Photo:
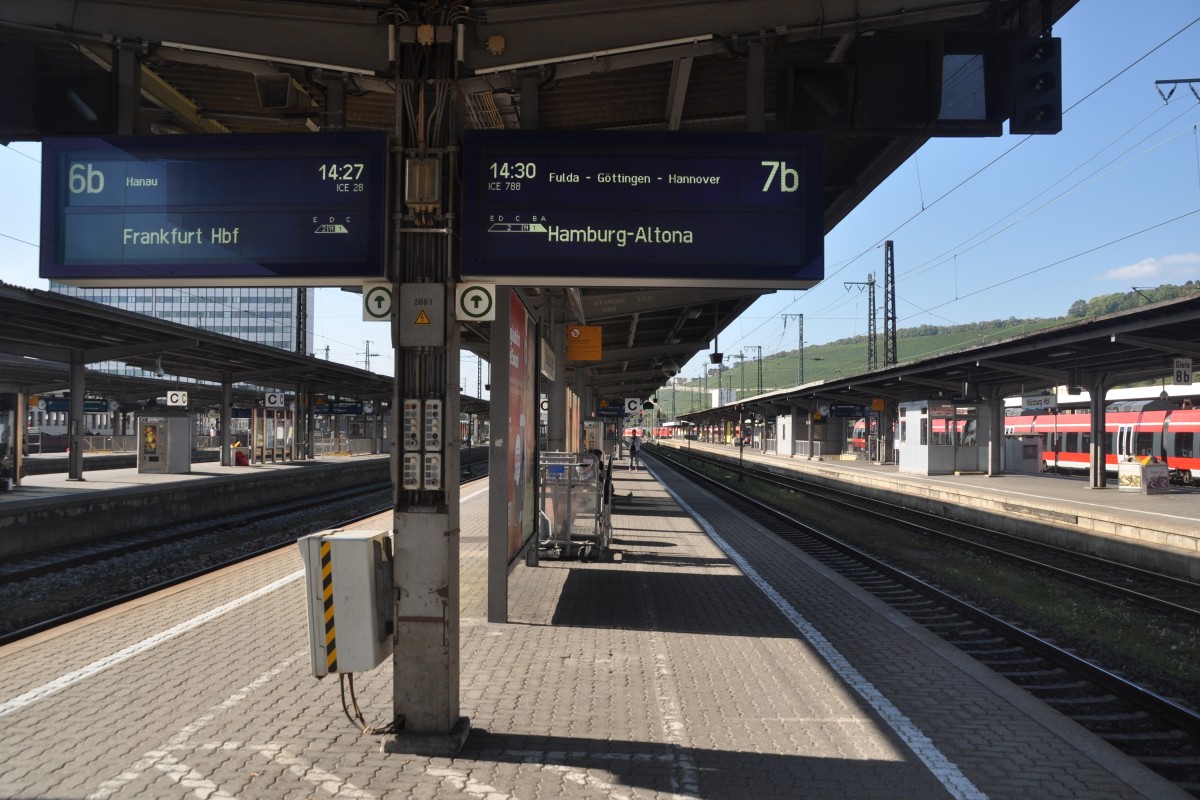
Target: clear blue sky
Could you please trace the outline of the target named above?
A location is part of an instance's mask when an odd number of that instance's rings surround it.
[[[866,291],[845,288],[844,282],[862,282],[875,273],[878,303],[883,304],[883,241],[894,240],[898,326],[953,324],[995,319],[1064,316],[1075,299],[1200,278],[1200,100],[1184,85],[1165,104],[1154,81],[1193,78],[1200,93],[1200,1],[1160,0],[1135,4],[1118,0],[1081,0],[1052,31],[1063,39],[1063,132],[1053,136],[933,139],[899,169],[825,238],[826,280],[807,292],[781,291],[760,299],[719,337],[720,350],[728,354],[761,345],[764,354],[797,348],[797,325],[780,314],[805,314],[805,342],[815,344],[867,333]],[[683,376],[695,378],[708,363],[704,353],[684,367]]]
[[[878,300],[882,302],[883,240],[894,240],[899,327],[1063,315],[1075,300],[1200,277],[1200,101],[1186,85],[1165,104],[1154,81],[1195,78],[1200,93],[1200,3],[1195,0],[1082,0],[1053,30],[1063,41],[1064,125],[1058,136],[932,139],[826,237],[826,281],[806,292],[780,291],[759,300],[720,337],[720,349],[728,355],[761,346],[765,355],[797,347],[796,322],[780,315],[804,313],[806,343],[818,344],[866,332],[866,294],[843,286],[876,275]],[[0,146],[0,280],[17,285],[46,289],[37,271],[39,148],[33,143]],[[362,367],[367,340],[372,342],[371,370],[391,374],[394,363],[386,324],[362,322],[359,296],[325,288],[317,292],[315,349],[340,362]],[[476,393],[476,359],[469,354],[462,359],[462,385],[468,394]],[[685,377],[697,377],[708,360],[703,352],[682,370]]]

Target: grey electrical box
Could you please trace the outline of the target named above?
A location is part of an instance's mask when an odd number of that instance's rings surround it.
[[[436,158],[423,158],[411,157],[406,160],[405,203],[411,210],[419,212],[440,212],[442,205],[440,171],[440,161]]]
[[[446,287],[441,283],[406,283],[401,285],[399,298],[395,305],[395,312],[398,316],[399,342],[400,347],[439,347],[445,345],[446,305]]]
[[[391,600],[391,539],[388,531],[334,529],[300,538],[299,545],[304,562],[311,666],[313,675],[319,678],[328,674],[366,671],[378,666],[393,649],[393,606]]]

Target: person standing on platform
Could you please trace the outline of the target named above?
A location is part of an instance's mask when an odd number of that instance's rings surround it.
[[[635,471],[638,469],[638,460],[639,442],[636,433],[631,435],[629,449],[629,469]]]

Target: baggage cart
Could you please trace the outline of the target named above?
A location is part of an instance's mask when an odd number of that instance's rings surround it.
[[[550,452],[540,454],[539,465],[540,472],[539,533],[539,555],[548,558],[598,558],[611,547],[612,537],[611,514],[611,455],[604,464],[599,454],[588,452],[576,453]]]

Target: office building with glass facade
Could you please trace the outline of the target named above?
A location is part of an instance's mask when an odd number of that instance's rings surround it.
[[[304,291],[306,315],[304,353],[313,354],[313,311],[315,290],[311,288],[268,288],[250,287],[228,288],[80,288],[51,281],[49,290],[164,320],[296,352],[298,294]]]

